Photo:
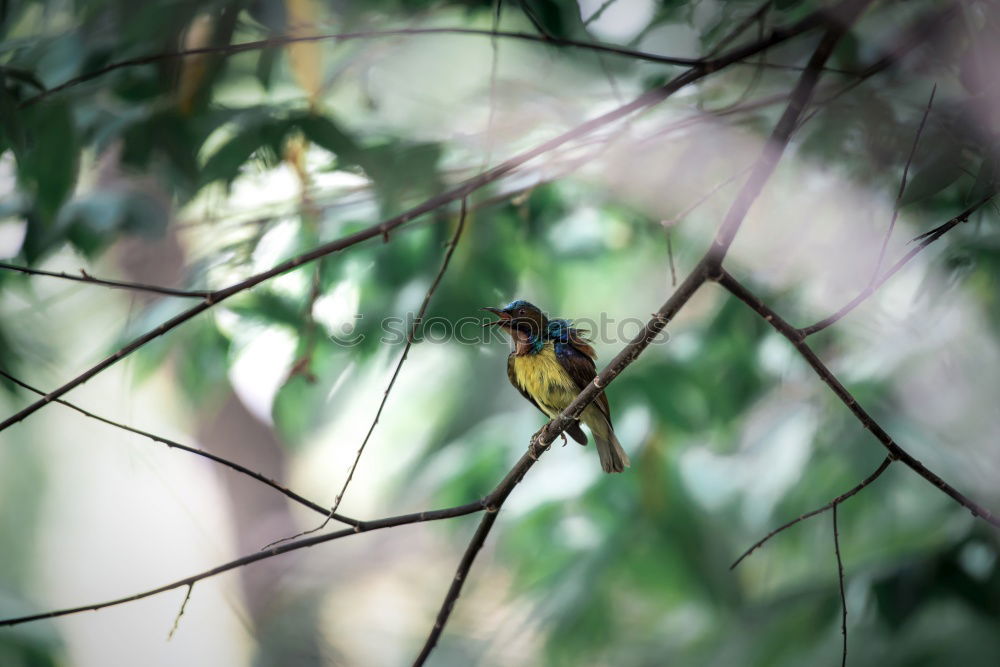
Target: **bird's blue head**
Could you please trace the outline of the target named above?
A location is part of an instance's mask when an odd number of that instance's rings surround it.
[[[548,336],[549,320],[539,308],[524,300],[516,300],[501,308],[486,307],[482,309],[498,315],[500,319],[488,323],[483,326],[497,326],[506,332],[519,346],[527,345],[537,352],[543,345]]]

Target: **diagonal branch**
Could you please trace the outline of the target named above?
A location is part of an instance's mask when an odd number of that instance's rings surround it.
[[[360,521],[353,527],[280,545],[266,551],[258,551],[197,574],[142,592],[112,600],[14,618],[0,619],[0,627],[17,625],[39,620],[54,618],[121,605],[172,590],[188,586],[231,570],[283,554],[338,539],[370,531],[415,523],[441,520],[470,514],[482,511],[491,495],[485,499],[463,505],[442,509],[382,518],[369,521]]]
[[[893,439],[870,415],[819,358],[806,342],[803,333],[791,325],[729,273],[723,270],[717,281],[734,296],[745,303],[762,317],[777,331],[791,342],[798,352],[855,416],[865,429],[870,431],[888,451],[891,458],[900,461],[969,511],[972,515],[983,519],[996,527],[1000,527],[1000,517],[957,490],[899,446]]]
[[[475,559],[485,542],[498,516],[498,510],[485,512],[478,526],[463,555],[433,626],[419,654],[413,663],[414,667],[418,667],[424,664],[437,644],[449,617],[460,594],[462,587]]]
[[[463,198],[456,228],[449,242],[440,268],[427,292],[409,331],[402,355],[398,361],[372,422],[357,452],[343,484],[334,502],[325,519],[320,525],[287,538],[283,538],[267,545],[263,549],[322,530],[331,519],[337,517],[336,513],[356,470],[362,456],[380,418],[392,389],[413,344],[417,329],[426,313],[430,301],[450,263],[453,254],[465,227],[467,211],[467,199]]]
[[[918,236],[912,240],[920,242],[850,301],[833,314],[811,325],[797,330],[799,335],[805,338],[826,328],[836,323],[873,295],[878,289],[924,249],[939,239],[950,230],[959,224],[967,221],[970,216],[996,196],[995,191],[973,204],[956,216],[928,232]]]
[[[435,28],[406,28],[349,32],[315,35],[286,35],[236,44],[210,46],[159,53],[113,62],[95,70],[72,78],[23,101],[19,108],[28,107],[50,96],[120,69],[145,65],[192,56],[205,55],[229,55],[279,47],[301,42],[348,41],[406,36],[460,35],[482,36],[540,43],[555,47],[583,49],[667,65],[697,67],[711,64],[714,60],[666,56],[615,45],[554,37],[531,33],[455,27],[439,27]],[[794,66],[771,63],[766,66],[776,69],[798,69]],[[853,72],[836,72],[853,76]],[[736,61],[735,64],[750,64]]]
[[[878,478],[888,467],[892,461],[892,456],[885,458],[876,470],[857,485],[850,490],[842,494],[823,506],[805,513],[773,530],[741,554],[731,565],[729,569],[734,569],[746,558],[772,538],[802,521],[834,508],[838,505],[859,492]]]
[[[56,399],[55,401],[87,417],[117,428],[145,437],[169,447],[194,454],[215,462],[256,480],[276,490],[299,504],[325,516],[330,514],[328,509],[300,495],[258,472],[248,468],[240,464],[207,451],[182,444],[173,440],[100,416],[62,399]],[[0,369],[0,376],[32,392],[44,396],[45,392],[19,379]],[[359,521],[339,514],[332,517],[347,525],[357,525]]]
[[[832,53],[833,49],[854,22],[872,0],[853,0],[841,4],[829,20],[829,25],[792,92],[785,110],[775,126],[763,152],[728,212],[714,239],[708,255],[715,266],[720,267],[747,213],[776,167],[812,96],[821,73],[821,69]]]
[[[631,102],[603,114],[515,156],[484,172],[396,216],[347,236],[321,245],[231,286],[213,293],[202,302],[168,320],[154,329],[136,338],[113,354],[22,410],[0,422],[0,432],[24,419],[48,404],[116,363],[144,345],[234,295],[250,289],[274,277],[331,254],[375,237],[387,237],[391,231],[427,213],[467,196],[478,189],[502,178],[530,160],[545,154],[572,140],[585,136],[602,127],[642,109],[658,104],[689,84],[741,60],[805,32],[820,24],[827,15],[826,11],[816,11],[790,27],[776,29],[767,37],[750,45],[737,48],[713,60],[695,66],[676,77],[664,85],[644,93]]]
[[[884,237],[870,282],[873,283],[877,280],[891,236],[898,218],[899,211],[907,183],[909,171],[934,100],[937,87],[936,82],[933,87],[928,101],[917,130],[908,156],[905,164],[888,228]]]
[[[448,268],[455,250],[465,228],[467,213],[467,198],[463,198],[456,228],[447,245],[447,249],[438,272],[426,293],[416,316],[408,333],[405,345],[401,356],[396,365],[371,424],[360,446],[342,487],[335,500],[332,512],[336,511],[344,496],[367,444],[379,420],[393,388],[403,366],[413,345],[417,330],[427,311],[429,304],[443,277]]]
[[[52,277],[72,281],[87,283],[125,290],[139,291],[171,296],[203,299],[211,295],[210,291],[185,290],[140,283],[103,279],[92,276],[81,270],[81,275],[70,274],[63,272],[54,272],[0,262],[0,269],[18,272],[28,275]]]
[[[35,621],[71,615],[120,605],[153,596],[167,591],[185,587],[234,569],[294,551],[365,532],[404,525],[455,518],[483,511],[495,514],[502,503],[556,436],[556,431],[546,443],[534,439],[527,450],[491,493],[481,499],[470,503],[437,510],[431,510],[358,522],[352,527],[275,546],[267,551],[258,551],[191,576],[155,588],[112,600],[14,618],[0,619],[0,627],[17,625]]]
[[[846,667],[847,659],[848,638],[847,631],[847,607],[845,591],[844,575],[844,571],[840,548],[838,522],[837,505],[832,506],[832,526],[836,560],[837,561],[839,589],[840,594],[842,611],[841,616],[841,631],[843,639],[842,658],[842,667]]]

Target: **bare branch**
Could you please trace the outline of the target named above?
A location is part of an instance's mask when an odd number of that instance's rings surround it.
[[[842,667],[846,667],[847,657],[848,638],[847,633],[847,607],[845,591],[844,572],[840,549],[838,523],[837,504],[832,507],[832,520],[833,534],[838,573],[839,589],[842,607],[841,624],[841,630],[843,639],[842,658]]]
[[[463,555],[448,591],[440,608],[434,624],[418,656],[413,663],[414,667],[418,667],[424,664],[436,645],[458,598],[465,580],[468,575],[476,556],[482,547],[497,518],[498,511],[487,511],[483,516]]]
[[[805,513],[773,530],[741,554],[731,565],[729,569],[734,569],[746,558],[772,538],[802,521],[834,508],[838,505],[857,493],[877,479],[888,467],[892,461],[892,456],[885,458],[876,470],[857,485],[850,490],[840,495],[821,507]]]
[[[354,527],[299,540],[275,547],[268,551],[258,551],[215,567],[211,569],[164,585],[156,588],[113,600],[14,618],[0,619],[0,627],[18,625],[34,621],[71,615],[116,606],[187,586],[237,568],[293,551],[314,546],[326,542],[374,530],[421,522],[434,521],[466,515],[482,511],[488,500],[484,500],[444,509],[382,518],[369,521],[359,521]],[[521,459],[528,459],[527,454]]]
[[[932,88],[931,93],[917,130],[908,156],[905,164],[889,225],[883,240],[871,279],[870,284],[874,283],[878,278],[887,247],[893,232],[906,186],[908,175],[917,147],[928,117],[931,110],[937,87],[936,82]]]
[[[920,16],[904,30],[901,36],[893,41],[893,46],[879,58],[857,73],[856,78],[817,103],[817,107],[803,119],[802,123],[808,122],[825,106],[846,94],[876,74],[898,63],[914,49],[927,43],[941,33],[943,27],[957,16],[961,7],[961,3],[947,3],[943,8]]]
[[[583,22],[583,27],[587,28],[590,24],[599,19],[606,9],[617,0],[604,0],[604,2],[588,17]]]
[[[756,23],[763,24],[764,19],[773,4],[773,0],[765,0],[758,8],[748,15],[741,21],[728,33],[723,37],[719,41],[711,50],[708,55],[710,57],[718,53],[732,42],[737,39],[749,28]]]
[[[424,317],[431,299],[448,267],[455,249],[465,227],[467,212],[467,198],[463,198],[456,228],[449,242],[440,268],[426,293],[422,303],[408,333],[403,352],[397,363],[388,385],[385,390],[373,420],[357,452],[344,482],[326,518],[320,525],[292,536],[280,539],[265,546],[265,550],[272,546],[316,532],[324,528],[332,518],[337,517],[336,513],[356,470],[362,456],[379,420],[403,365],[413,344],[417,329]]]
[[[808,345],[802,332],[792,326],[735,278],[723,270],[717,281],[730,292],[764,318],[772,327],[789,340],[800,354],[819,376],[833,391],[855,416],[865,429],[869,430],[888,451],[891,458],[900,461],[969,511],[972,515],[983,519],[996,527],[1000,527],[1000,517],[958,491],[900,447],[857,401]]]
[[[747,213],[775,169],[802,114],[809,103],[821,73],[821,69],[832,53],[835,46],[872,0],[847,0],[831,11],[828,26],[791,94],[785,110],[775,126],[762,154],[755,164],[746,182],[734,201],[716,235],[709,252],[709,257],[714,265],[720,267]]]
[[[173,440],[100,416],[62,399],[55,399],[55,401],[87,417],[117,428],[148,438],[155,442],[208,459],[254,479],[276,490],[292,500],[324,516],[329,515],[329,509],[300,495],[258,472],[245,467],[235,462],[204,450],[182,444]],[[0,376],[32,392],[44,396],[45,392],[36,388],[0,369]],[[349,517],[337,514],[333,518],[348,525],[358,525],[358,521]]]
[[[181,618],[185,611],[187,604],[190,599],[193,589],[194,583],[188,584],[186,593],[179,610],[174,620],[174,622],[168,634],[167,640],[170,641],[178,629]]]
[[[714,60],[666,56],[615,45],[560,38],[530,33],[455,27],[434,28],[407,28],[337,33],[316,35],[287,35],[235,44],[202,47],[148,55],[110,63],[95,70],[70,79],[23,101],[19,108],[28,107],[50,96],[120,69],[145,65],[192,56],[205,55],[231,55],[246,52],[280,47],[300,42],[347,41],[405,36],[458,35],[482,36],[540,43],[556,47],[575,48],[616,55],[644,61],[676,66],[695,67],[710,65]],[[776,69],[799,69],[793,65],[771,64],[766,66]],[[837,73],[853,75],[850,71]],[[737,60],[732,64],[743,64]]]
[[[833,314],[813,324],[797,330],[803,339],[836,323],[875,293],[878,289],[924,249],[939,239],[950,230],[962,222],[966,222],[972,214],[995,197],[997,193],[992,193],[970,206],[958,215],[928,232],[916,237],[912,240],[920,242],[910,250],[875,281],[862,290],[859,294]]]
[[[104,286],[112,288],[154,293],[164,295],[180,297],[204,299],[210,297],[211,291],[192,291],[132,282],[103,279],[92,276],[82,270],[80,275],[69,274],[64,272],[53,272],[0,262],[0,269],[19,272],[28,275],[52,277],[72,281]]]
[[[154,329],[136,338],[113,354],[22,410],[0,422],[0,432],[10,427],[116,363],[144,345],[234,295],[250,289],[274,277],[331,254],[372,238],[387,236],[390,231],[442,206],[467,196],[472,192],[507,175],[528,161],[545,154],[572,140],[585,136],[597,129],[631,114],[661,102],[691,83],[757,53],[805,32],[820,24],[826,17],[826,11],[816,11],[788,28],[776,29],[765,39],[733,50],[707,63],[695,66],[660,87],[647,91],[629,103],[612,110],[519,154],[439,195],[433,197],[401,214],[347,236],[321,245],[231,286],[213,293],[201,303],[173,317]]]
[[[671,235],[671,229],[668,225],[665,229],[666,243],[671,280],[671,287],[676,287],[677,283],[677,277],[674,259]]]

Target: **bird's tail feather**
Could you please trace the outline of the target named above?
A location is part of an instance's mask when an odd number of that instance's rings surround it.
[[[623,472],[625,468],[630,466],[630,460],[617,438],[610,424],[602,418],[596,428],[590,424],[595,440],[598,453],[603,470],[608,473]]]

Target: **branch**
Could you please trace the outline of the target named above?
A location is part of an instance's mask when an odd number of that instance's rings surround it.
[[[95,70],[70,79],[23,101],[18,108],[28,107],[52,95],[120,69],[152,64],[185,57],[211,54],[231,55],[246,52],[280,47],[301,42],[347,41],[405,36],[455,35],[484,36],[540,43],[556,47],[582,49],[668,65],[691,67],[705,66],[711,63],[712,59],[685,58],[660,55],[620,46],[594,42],[588,42],[529,33],[456,27],[441,27],[437,28],[407,28],[350,32],[315,35],[282,36],[242,43],[194,48],[154,54],[113,62]],[[771,63],[765,66],[775,69],[798,69],[794,66]],[[842,74],[851,75],[855,73],[837,71]]]
[[[830,18],[829,25],[792,92],[785,110],[775,126],[761,156],[755,165],[748,179],[734,201],[716,235],[709,252],[709,257],[714,265],[719,268],[749,209],[760,193],[776,167],[802,114],[810,100],[820,76],[820,70],[828,59],[836,45],[872,0],[849,0],[839,5],[835,15]]]
[[[958,16],[962,3],[950,2],[941,10],[921,15],[903,31],[902,35],[894,41],[894,45],[888,52],[859,72],[854,80],[818,103],[822,105],[826,105],[846,94],[863,83],[872,76],[898,63],[915,48],[926,44],[942,31],[943,27]],[[807,122],[821,110],[817,108],[802,122]]]
[[[193,591],[194,584],[192,583],[188,585],[186,593],[179,610],[175,617],[174,622],[168,634],[167,638],[168,642],[174,635],[179,627],[180,620],[184,613]]]
[[[403,365],[406,360],[414,342],[416,332],[425,315],[430,302],[451,262],[452,257],[466,225],[467,209],[467,199],[463,198],[456,228],[449,242],[439,270],[426,293],[408,334],[402,354],[396,365],[390,380],[386,388],[374,418],[365,436],[343,485],[335,500],[333,512],[337,509],[346,491],[365,448],[379,420]]]
[[[691,68],[664,85],[644,93],[631,102],[592,119],[537,146],[521,153],[439,195],[433,197],[401,214],[342,238],[319,246],[222,290],[214,291],[202,302],[168,320],[154,329],[136,338],[113,354],[32,404],[4,420],[0,425],[1,431],[22,420],[119,361],[144,345],[235,294],[248,290],[263,282],[313,261],[375,237],[387,237],[390,231],[422,215],[467,196],[474,191],[505,176],[527,162],[636,111],[658,104],[689,84],[745,58],[807,31],[820,24],[827,12],[816,11],[788,28],[776,29],[766,38],[747,46],[737,48],[718,58]]]
[[[846,667],[848,639],[847,634],[847,607],[844,580],[844,572],[840,549],[837,515],[837,507],[835,504],[832,509],[832,523],[835,552],[838,570],[839,589],[842,607],[841,624],[841,630],[843,638],[842,659],[842,667]]]
[[[801,515],[773,530],[741,554],[730,566],[731,570],[737,567],[741,562],[773,537],[802,521],[834,508],[863,489],[877,479],[888,467],[892,461],[892,456],[885,458],[876,470],[856,486],[821,507]]]
[[[875,293],[878,289],[924,249],[939,239],[950,230],[959,224],[966,221],[972,214],[991,200],[996,196],[995,191],[970,206],[958,215],[928,232],[920,235],[912,240],[920,242],[888,269],[878,278],[866,287],[855,297],[833,314],[811,325],[796,330],[803,339],[828,327],[840,320]]]
[[[763,24],[764,19],[773,4],[773,0],[764,0],[764,2],[735,26],[723,37],[719,41],[709,52],[709,56],[715,55],[723,48],[734,40],[739,38],[747,29],[755,23],[759,23]]]
[[[482,547],[497,518],[498,510],[486,512],[480,522],[464,553],[445,598],[440,608],[434,624],[419,654],[413,663],[414,667],[418,667],[424,664],[436,645],[458,598],[475,558]]]
[[[804,334],[788,323],[729,273],[723,270],[717,281],[732,294],[750,307],[768,322],[775,330],[788,339],[817,374],[833,391],[855,416],[865,429],[869,430],[888,451],[892,459],[901,461],[915,472],[968,510],[972,515],[983,519],[996,527],[1000,527],[1000,517],[958,491],[899,446],[892,438],[870,415],[819,358],[806,342]]]
[[[88,411],[65,400],[55,399],[55,401],[85,416],[106,424],[147,438],[164,445],[200,456],[254,479],[278,491],[290,499],[324,516],[329,515],[329,510],[320,504],[311,501],[258,472],[245,467],[235,462],[204,450],[182,444],[173,440],[136,428],[112,420]],[[45,392],[36,388],[0,369],[0,376],[32,392],[44,396]],[[347,525],[357,525],[359,521],[339,514],[332,517]]]
[[[121,289],[154,293],[162,295],[191,298],[205,299],[210,295],[211,291],[192,291],[132,282],[103,279],[92,276],[81,270],[81,275],[70,274],[63,272],[53,272],[0,262],[0,269],[19,272],[28,275],[45,276]]]
[[[356,470],[364,451],[379,420],[395,382],[413,344],[416,331],[425,314],[430,301],[448,267],[465,226],[467,211],[467,199],[463,198],[456,229],[448,244],[441,266],[426,294],[419,310],[408,333],[403,352],[396,366],[371,424],[358,450],[343,484],[335,500],[324,521],[316,527],[287,538],[283,538],[265,546],[264,549],[323,529],[331,519],[337,517],[336,513]]]
[[[888,228],[883,240],[875,266],[870,283],[874,283],[878,277],[884,258],[886,250],[896,223],[903,195],[906,187],[909,170],[916,152],[917,147],[928,117],[931,110],[937,87],[935,82],[923,114],[906,161],[894,205],[893,211]]]
[[[283,554],[349,536],[380,529],[421,522],[434,521],[466,515],[482,511],[493,494],[480,501],[443,509],[382,518],[369,521],[359,521],[354,527],[296,541],[275,547],[268,551],[258,551],[197,574],[148,590],[128,596],[107,601],[26,616],[4,619],[0,619],[0,627],[18,625],[34,621],[71,615],[120,605],[153,596],[167,591],[185,587],[234,569]]]

